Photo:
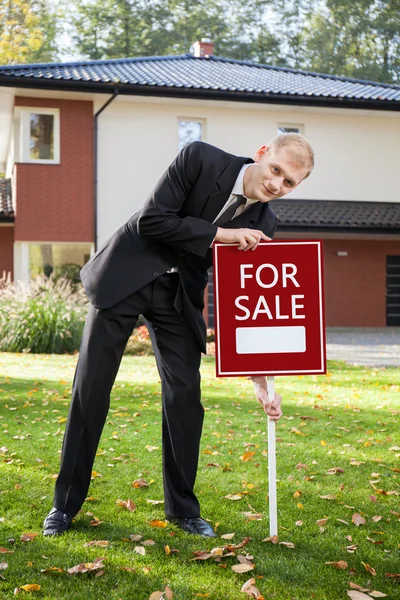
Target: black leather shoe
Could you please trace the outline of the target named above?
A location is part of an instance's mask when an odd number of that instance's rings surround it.
[[[171,517],[167,516],[166,518],[172,523],[176,525],[185,532],[199,535],[203,537],[216,537],[216,534],[212,528],[205,520],[200,517],[183,518],[175,517]]]
[[[61,535],[71,527],[72,518],[68,514],[53,507],[45,519],[43,525],[43,536],[54,536]]]

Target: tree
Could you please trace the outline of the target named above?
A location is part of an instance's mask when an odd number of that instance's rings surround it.
[[[9,64],[43,62],[54,60],[56,56],[56,38],[58,30],[57,23],[58,13],[50,9],[45,0],[34,1],[20,0],[0,0],[0,64]]]

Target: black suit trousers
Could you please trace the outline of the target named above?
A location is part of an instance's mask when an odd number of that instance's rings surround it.
[[[201,356],[200,348],[184,312],[177,313],[174,304],[180,275],[173,273],[163,275],[112,307],[102,311],[90,306],[84,330],[72,391],[72,399],[63,442],[60,470],[55,489],[54,507],[73,515],[78,512],[87,495],[95,456],[110,404],[110,395],[119,367],[125,347],[140,314],[144,316],[148,324],[162,385],[162,421],[163,475],[165,512],[168,516],[191,517],[200,515],[200,507],[193,490],[196,476],[204,412],[200,399],[200,376],[199,371]]]

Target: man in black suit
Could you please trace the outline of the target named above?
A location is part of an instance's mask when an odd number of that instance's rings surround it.
[[[162,383],[163,484],[166,517],[187,532],[209,537],[216,535],[209,524],[200,517],[200,505],[193,491],[196,475],[204,411],[200,401],[200,353],[206,351],[206,327],[202,316],[204,291],[207,281],[207,271],[212,261],[210,248],[213,242],[237,243],[240,251],[254,250],[261,240],[271,240],[278,222],[267,203],[293,190],[313,169],[313,152],[305,138],[296,134],[283,134],[258,150],[254,159],[235,156],[202,142],[191,143],[182,150],[158,182],[142,209],[114,234],[81,270],[82,281],[91,303],[84,331],[73,385],[72,398],[63,444],[61,466],[55,488],[54,505],[44,522],[44,535],[59,535],[70,527],[72,518],[80,509],[88,491],[94,459],[109,407],[111,391],[126,344],[140,314],[144,316],[148,325]],[[253,378],[256,396],[271,419],[277,420],[281,417],[280,396],[268,399],[265,378]]]

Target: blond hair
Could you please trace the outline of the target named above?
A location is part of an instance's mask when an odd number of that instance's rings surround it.
[[[308,166],[309,170],[306,177],[310,174],[314,167],[314,153],[310,144],[303,135],[296,133],[284,133],[274,137],[268,144],[268,148],[273,151],[282,148],[286,148],[289,153],[292,157],[301,167]]]

